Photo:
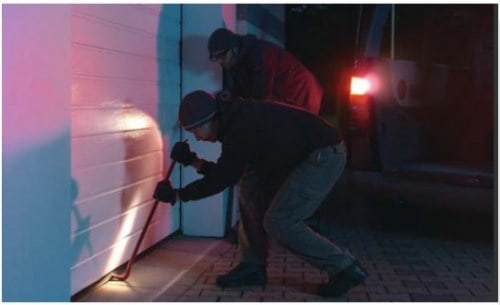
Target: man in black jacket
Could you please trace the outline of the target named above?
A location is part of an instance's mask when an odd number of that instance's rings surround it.
[[[246,98],[274,100],[297,106],[315,114],[319,114],[323,93],[323,89],[313,74],[294,56],[276,44],[264,40],[258,39],[253,35],[238,35],[222,27],[213,32],[209,38],[208,45],[210,60],[218,63],[229,75],[227,95]]]
[[[285,247],[317,268],[327,271],[330,277],[329,282],[320,286],[318,293],[324,296],[338,296],[362,282],[367,275],[351,254],[309,228],[303,221],[313,214],[341,175],[346,161],[346,148],[337,130],[317,116],[295,107],[262,101],[230,100],[218,103],[212,94],[202,91],[194,91],[183,98],[179,112],[179,122],[184,129],[193,133],[197,140],[214,142],[219,141],[222,145],[222,152],[216,163],[199,159],[184,141],[176,143],[170,157],[182,164],[194,166],[204,177],[191,183],[180,189],[174,189],[169,183],[159,182],[153,197],[164,202],[188,201],[203,198],[217,193],[239,181],[242,194],[240,204],[240,222],[238,234],[239,265],[227,274],[217,277],[217,285],[224,287],[232,287],[244,285],[265,285],[267,281],[266,272],[266,261],[268,253],[268,237],[272,238]]]

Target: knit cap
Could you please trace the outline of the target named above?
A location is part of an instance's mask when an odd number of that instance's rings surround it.
[[[238,46],[239,42],[239,38],[238,35],[224,28],[219,28],[212,33],[209,38],[208,43],[208,48],[210,56],[216,52],[234,48]]]
[[[201,90],[197,90],[190,93],[185,96],[182,101],[180,106],[179,113],[179,122],[182,128],[189,130],[197,127],[207,122],[213,118],[217,112],[217,106],[215,98],[212,94]]]

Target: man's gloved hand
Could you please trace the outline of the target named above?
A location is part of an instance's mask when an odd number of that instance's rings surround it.
[[[154,199],[174,205],[176,201],[176,191],[172,186],[170,182],[169,182],[162,181],[157,183],[153,197]]]
[[[221,101],[227,101],[231,99],[231,92],[228,90],[222,90],[216,94],[216,98]]]
[[[178,141],[174,146],[169,157],[173,160],[185,166],[187,166],[193,163],[193,162],[197,157],[196,153],[195,153],[191,151],[188,143],[182,141]]]

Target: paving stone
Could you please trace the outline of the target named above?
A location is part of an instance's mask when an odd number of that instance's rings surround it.
[[[192,288],[186,291],[181,295],[185,296],[200,296],[203,290],[204,289],[196,288]]]
[[[369,276],[364,283],[351,289],[345,296],[338,298],[325,298],[315,295],[314,291],[319,283],[326,282],[328,278],[327,272],[321,272],[283,248],[272,242],[268,264],[268,284],[265,289],[256,286],[226,289],[221,289],[215,285],[216,277],[231,270],[237,265],[236,246],[223,241],[192,268],[164,293],[159,296],[156,301],[171,302],[260,302],[264,301],[275,302],[369,302],[440,302],[444,301],[489,302],[496,302],[497,278],[493,247],[488,245],[465,242],[455,242],[432,238],[413,237],[394,232],[379,232],[373,229],[359,228],[355,226],[332,224],[330,228],[349,249],[369,272]],[[121,295],[114,298],[123,301],[141,301],[127,298]],[[148,262],[149,269],[158,263]],[[92,301],[92,297],[85,299]]]
[[[413,272],[420,277],[435,277],[437,276],[434,270],[425,269],[415,270],[414,268]]]
[[[284,278],[284,284],[289,285],[295,285],[299,284],[299,285],[303,283],[302,276],[302,274],[297,275],[297,274],[291,277],[287,275],[288,276]]]
[[[420,302],[452,302],[456,301],[455,297],[451,294],[434,295],[424,294],[412,294],[414,293],[410,294],[411,301]]]
[[[329,298],[324,298],[324,301],[327,302],[347,302],[348,298],[345,296],[341,296],[343,297]],[[306,297],[306,299],[304,301],[308,299]]]
[[[317,296],[307,296],[309,297],[305,297],[303,302],[344,302],[348,300],[348,298],[346,297],[339,298],[337,299],[330,299]]]
[[[389,294],[400,294],[405,293],[403,294],[416,293],[424,294],[429,293],[429,292],[428,288],[424,287],[386,287],[386,292]]]
[[[497,289],[499,287],[496,287],[496,283],[494,281],[490,281],[488,282],[481,282],[481,284],[482,284],[484,288],[488,289],[489,291],[493,291]]]
[[[368,292],[368,297],[369,301],[374,302],[387,302],[389,298],[389,294],[385,293],[382,293]]]
[[[368,293],[386,293],[387,291],[384,285],[377,284],[375,285],[366,285],[362,287],[364,288],[363,290]]]
[[[485,295],[477,296],[476,295],[475,302],[493,302],[498,303],[498,297],[494,294],[489,294],[491,295]]]
[[[393,302],[407,302],[411,301],[410,295],[407,293],[393,293],[389,295],[388,295],[386,300],[384,301]]]
[[[473,295],[478,296],[489,295],[493,292],[492,291],[483,287],[472,287],[468,289]]]
[[[284,283],[284,277],[282,276],[268,276],[268,285],[272,285],[274,286],[279,285]]]
[[[219,290],[220,288],[214,285],[210,284],[205,284],[200,282],[200,283],[193,285],[191,289],[211,290]]]
[[[216,284],[216,280],[218,276],[208,276],[204,281],[204,283],[210,285],[214,285]]]
[[[218,300],[218,302],[260,302],[263,300],[260,298],[252,298],[248,297],[242,298],[238,298],[223,296],[221,296]]]
[[[457,278],[460,283],[470,285],[470,284],[474,284],[480,282],[481,282],[481,280],[473,277],[467,276],[466,277],[462,276],[458,276]]]
[[[183,285],[176,283],[168,288],[162,295],[169,296],[177,296],[182,295],[188,291],[192,287],[184,285]]]
[[[352,290],[348,292],[347,296],[347,300],[350,302],[364,302],[369,301],[369,298],[368,293],[364,292],[353,292]]]
[[[419,274],[418,276],[419,280],[423,282],[428,281],[432,281],[439,280],[448,282],[452,282],[459,283],[459,281],[455,275],[453,273],[447,272],[446,274],[440,273],[442,274],[429,275],[423,274],[425,275]]]
[[[380,268],[375,272],[372,273],[375,274],[379,275],[379,279],[380,277],[381,279],[386,277],[388,278],[392,277],[397,276],[396,272],[393,267],[389,267],[382,269]]]
[[[449,288],[447,286],[444,282],[440,281],[425,281],[424,284],[427,288],[432,289],[438,289],[445,290]]]
[[[393,274],[377,274],[377,277],[374,276],[372,282],[379,283],[388,283],[399,282],[402,280],[401,277],[398,276]]]
[[[328,280],[328,276],[325,272],[324,274],[317,272],[304,272],[304,281],[309,282],[315,282],[320,283],[329,281]]]
[[[395,274],[399,276],[414,275],[414,271],[412,269],[408,268],[395,268],[394,270]]]
[[[181,296],[175,301],[180,302],[216,302],[221,298],[217,296],[201,296],[195,297],[185,296]]]
[[[406,280],[401,280],[402,284],[406,287],[425,287],[425,286],[424,282],[420,281]]]
[[[275,291],[269,291],[263,290],[265,291],[244,291],[242,297],[247,298],[245,297],[250,297],[250,298],[254,297],[277,298],[283,298],[284,294],[284,291],[277,290]]]
[[[161,295],[156,299],[153,301],[158,302],[176,302],[178,298],[178,296],[165,296]]]
[[[393,265],[413,266],[427,266],[428,264],[426,261],[422,260],[417,260],[399,259],[389,259],[388,262]]]
[[[453,294],[457,302],[475,302],[479,301],[480,297],[474,296],[473,295],[469,293],[465,293],[462,291],[463,292],[458,292]]]
[[[386,287],[402,287],[403,285],[401,279],[395,279],[393,280],[386,280],[374,282],[370,283],[370,285],[379,284],[383,285]]]
[[[200,295],[202,297],[220,296],[233,297],[241,297],[242,293],[242,291],[238,289],[236,290],[203,290]]]

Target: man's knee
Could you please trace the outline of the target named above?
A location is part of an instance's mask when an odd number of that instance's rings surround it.
[[[263,226],[268,235],[274,239],[279,241],[285,237],[286,237],[288,224],[287,224],[282,220],[276,217],[271,217],[265,216],[263,222]]]

